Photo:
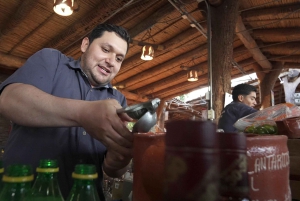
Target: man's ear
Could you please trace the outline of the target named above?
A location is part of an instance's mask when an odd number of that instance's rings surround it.
[[[244,96],[242,95],[238,95],[238,99],[240,103],[241,102],[244,100]]]
[[[88,37],[85,37],[82,41],[81,47],[81,51],[84,52],[86,51],[89,45],[89,41]]]

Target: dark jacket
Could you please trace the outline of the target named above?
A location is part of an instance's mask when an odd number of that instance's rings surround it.
[[[233,101],[225,107],[222,111],[220,119],[219,118],[218,128],[224,130],[224,132],[237,132],[238,130],[233,126],[235,122],[239,119],[255,112],[257,112],[257,110],[249,106],[244,104],[244,103]]]

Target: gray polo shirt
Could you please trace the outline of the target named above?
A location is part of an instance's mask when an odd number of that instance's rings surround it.
[[[79,127],[49,128],[38,128],[21,126],[13,123],[12,128],[5,150],[3,158],[4,166],[17,163],[22,164],[29,164],[33,166],[34,170],[38,165],[40,159],[57,159],[59,163],[59,183],[63,196],[66,198],[69,193],[73,183],[71,176],[76,164],[83,163],[88,163],[96,165],[99,177],[97,181],[99,196],[103,198],[101,187],[101,182],[103,177],[102,168],[102,164],[106,150],[104,145],[91,137],[83,128]],[[104,87],[92,88],[91,87],[87,78],[81,70],[80,61],[71,58],[54,49],[47,48],[39,51],[29,58],[24,65],[0,85],[1,93],[4,87],[12,83],[23,83],[32,85],[48,93],[59,97],[91,101],[95,100],[116,99],[123,107],[126,106],[126,99],[121,93],[112,88],[110,84]]]

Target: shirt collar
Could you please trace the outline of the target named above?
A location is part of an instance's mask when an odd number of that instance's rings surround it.
[[[80,64],[81,58],[77,59],[79,60],[70,60],[69,65],[71,68],[79,70],[83,73],[83,76],[85,76],[84,72],[83,72]],[[93,87],[96,89],[101,89],[105,88],[109,90],[107,91],[109,91],[114,95],[116,95],[116,90],[112,87],[111,83],[108,83],[107,85],[99,87]]]

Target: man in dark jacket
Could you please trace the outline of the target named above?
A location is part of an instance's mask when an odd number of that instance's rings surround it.
[[[237,132],[237,129],[233,126],[236,121],[241,118],[257,111],[257,110],[253,108],[257,103],[256,102],[256,87],[253,86],[248,84],[240,84],[236,86],[235,86],[232,92],[232,95],[233,101],[224,108],[221,114],[218,125],[218,128],[224,130],[224,132]]]

